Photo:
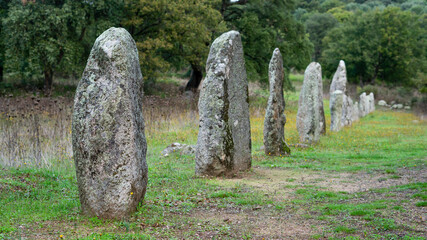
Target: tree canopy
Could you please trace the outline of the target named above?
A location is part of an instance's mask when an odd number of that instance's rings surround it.
[[[16,0],[10,2],[7,16],[2,21],[3,34],[10,36],[3,43],[6,47],[7,68],[10,72],[15,73],[23,80],[38,77],[41,73],[44,77],[44,85],[47,90],[51,89],[54,72],[71,73],[75,71],[82,71],[92,44],[98,34],[121,19],[116,13],[108,10],[112,8],[117,9],[117,1],[110,0],[96,1],[79,1],[65,0],[59,1],[47,0],[39,2],[35,1],[22,2]]]
[[[426,79],[427,70],[426,53],[427,23],[426,25],[427,7],[424,0],[411,0],[407,1],[397,0],[378,1],[366,0],[315,0],[305,1],[299,0],[294,15],[299,21],[304,22],[311,41],[314,45],[313,60],[321,62],[325,77],[331,77],[340,59],[345,60],[350,80],[359,84],[373,83],[378,80],[397,85],[419,85],[420,79]]]
[[[281,49],[287,69],[293,68],[302,69],[308,63],[312,45],[305,34],[303,24],[297,22],[291,12],[294,7],[293,0],[250,0],[235,1],[223,0],[160,0],[156,1],[142,0],[125,0],[115,1],[111,0],[89,1],[58,0],[32,1],[12,0],[1,4],[2,32],[10,36],[5,42],[7,51],[1,51],[5,57],[0,56],[0,60],[5,59],[6,70],[11,78],[27,80],[44,76],[46,89],[51,88],[53,74],[78,75],[83,69],[92,44],[97,36],[103,31],[112,26],[122,26],[128,29],[136,41],[139,52],[142,71],[148,87],[162,73],[172,68],[181,69],[190,65],[193,73],[187,88],[196,88],[201,81],[210,44],[219,34],[232,29],[241,31],[249,79],[266,81],[268,64],[272,52],[277,46]]]
[[[396,7],[388,7],[383,10],[378,9],[365,13],[359,12],[352,17],[346,22],[330,32],[324,39],[324,43],[327,47],[322,56],[322,60],[325,64],[326,74],[332,74],[336,67],[340,59],[345,59],[349,77],[353,82],[368,83],[374,83],[378,78],[391,83],[403,82],[415,77],[420,72],[427,72],[426,52],[427,42],[425,37],[426,31],[421,27],[426,25],[426,18],[421,18],[406,11],[403,11]]]
[[[287,0],[272,0],[268,1],[254,0],[238,4],[229,5],[224,11],[224,18],[230,28],[238,30],[242,35],[246,65],[249,79],[267,82],[268,78],[268,64],[274,49],[278,47],[282,52],[285,68],[289,69],[291,68],[302,69],[306,67],[310,60],[310,56],[312,45],[307,37],[305,33],[303,24],[297,22],[292,14],[294,7],[293,1]]]
[[[197,1],[189,0],[160,0],[156,1],[144,0],[133,1],[127,0],[126,5],[127,15],[130,17],[123,20],[124,25],[135,39],[138,48],[141,61],[142,72],[148,83],[153,82],[160,72],[168,70],[172,66],[179,69],[183,63],[191,64],[193,71],[203,72],[205,63],[209,50],[209,46],[213,38],[220,33],[226,31],[225,25],[222,21],[222,17],[219,11],[213,7],[218,5],[218,1],[204,0]]]
[[[148,88],[163,72],[180,70],[191,67],[192,73],[186,89],[196,89],[202,79],[210,44],[218,36],[226,31],[237,30],[241,33],[249,79],[266,83],[268,76],[268,64],[274,49],[278,47],[282,52],[285,69],[303,70],[311,59],[323,64],[324,73],[329,77],[341,58],[346,61],[352,81],[362,83],[370,83],[378,79],[397,84],[411,84],[426,77],[426,25],[427,6],[424,0],[390,0],[384,1],[362,0],[218,0],[87,0],[83,1],[65,0],[1,0],[0,5],[0,82],[5,75],[11,81],[43,80],[46,89],[50,89],[55,75],[79,77],[82,72],[94,41],[103,31],[113,26],[126,28],[136,41],[139,52],[141,68]],[[285,87],[290,88],[289,82]]]

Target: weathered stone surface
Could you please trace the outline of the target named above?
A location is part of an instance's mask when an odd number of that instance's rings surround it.
[[[290,155],[290,149],[285,141],[284,132],[284,126],[286,122],[286,118],[284,114],[285,104],[283,93],[283,85],[284,73],[282,56],[279,49],[277,48],[273,51],[273,55],[269,65],[269,73],[270,95],[268,101],[264,123],[264,139],[265,153],[268,155]]]
[[[351,125],[352,123],[353,102],[350,97],[347,96],[346,88],[347,80],[346,72],[346,68],[345,64],[343,60],[341,60],[337,69],[334,75],[330,88],[330,97],[336,91],[338,90],[342,92],[343,96],[342,95],[343,101],[342,100],[343,107],[332,106],[333,102],[331,100],[330,105],[331,115],[338,116],[342,117],[340,122],[341,126]],[[335,126],[331,126],[331,130],[335,131],[339,131],[342,127]],[[333,113],[333,111],[342,111],[338,113]]]
[[[248,86],[240,34],[236,31],[231,31],[223,34],[215,40],[211,47],[206,66],[206,76],[201,91],[199,101],[199,110],[200,120],[198,139],[196,149],[196,167],[195,171],[197,175],[209,175],[214,176],[231,174],[237,171],[250,169],[251,165],[251,142],[249,113]]]
[[[320,76],[320,79],[318,76],[318,100],[317,100],[319,112],[319,122],[320,130],[319,134],[322,135],[326,134],[326,120],[324,111],[323,98],[323,85],[321,71],[321,67],[319,72]]]
[[[346,88],[347,80],[346,69],[345,62],[342,60],[340,60],[339,65],[333,77],[330,88],[330,94],[331,94],[337,90],[339,90],[343,92],[343,94],[347,94]]]
[[[371,92],[368,96],[369,114],[370,113],[372,112],[375,111],[375,105],[374,94]]]
[[[359,110],[359,116],[362,117],[363,117],[372,112],[375,111],[375,106],[374,95],[375,94],[371,93],[368,95],[367,96],[365,92],[360,95]]]
[[[145,126],[142,111],[143,84],[136,45],[130,34],[124,28],[110,28],[98,37],[94,44],[81,80],[80,80],[75,97],[72,125],[72,133],[73,151],[76,168],[80,200],[83,213],[104,218],[121,218],[132,213],[137,207],[145,195],[147,182],[147,173],[146,154],[147,146],[144,131]]]
[[[322,86],[321,67],[319,63],[313,62],[312,61],[305,71],[303,85],[300,93],[299,104],[296,123],[300,138],[300,142],[309,143],[317,142],[324,131],[325,133],[325,120],[323,108],[323,95]]]
[[[342,123],[343,115],[342,117],[343,112],[342,107],[343,109],[344,93],[340,90],[336,90],[330,95],[331,117],[331,131],[339,131],[344,125]]]
[[[344,94],[343,97],[343,105],[342,116],[342,120],[341,122],[342,126],[349,126],[352,124],[353,120],[353,103],[352,99],[348,96]]]
[[[359,120],[360,116],[359,109],[359,104],[358,102],[354,102],[353,106],[352,115],[352,122],[360,121]]]
[[[359,117],[363,117],[367,115],[369,110],[369,107],[366,93],[364,92],[360,95],[359,100]]]
[[[404,109],[406,110],[410,110],[412,108],[409,106],[405,106]]]

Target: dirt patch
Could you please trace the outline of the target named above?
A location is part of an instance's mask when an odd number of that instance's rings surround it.
[[[118,227],[113,223],[104,222],[98,226],[93,226],[93,224],[87,221],[83,221],[76,225],[70,224],[70,222],[64,221],[43,221],[39,222],[35,222],[31,224],[18,225],[19,230],[13,237],[21,239],[64,239],[70,239],[86,237],[95,234],[101,236],[107,232],[113,232],[119,234],[126,233],[125,229],[122,229]]]
[[[296,215],[291,211],[274,211],[268,207],[256,210],[252,209],[243,210],[229,209],[212,209],[208,211],[201,209],[196,209],[191,213],[191,217],[211,223],[228,225],[231,229],[232,237],[239,239],[241,239],[245,236],[255,239],[307,239],[314,234],[317,234],[321,232],[321,227],[318,221],[310,219],[304,219]],[[313,228],[314,224],[317,228]]]
[[[326,172],[321,173],[316,171],[304,170],[282,169],[274,169],[254,167],[252,172],[245,173],[234,179],[221,179],[217,181],[224,186],[233,186],[236,184],[245,184],[259,190],[272,194],[284,193],[285,198],[296,188],[307,186],[315,186],[330,191],[351,193],[368,191],[372,189],[385,188],[417,182],[427,182],[427,172],[425,168],[415,169],[398,169],[395,173],[391,174],[376,171],[371,173],[363,172],[348,173],[348,172]]]
[[[369,204],[375,202],[384,202],[385,208],[376,211],[372,219],[394,219],[395,228],[385,231],[384,234],[394,234],[398,236],[408,234],[427,235],[427,208],[415,206],[419,199],[411,197],[419,191],[412,189],[403,190],[391,189],[383,192],[375,190],[385,188],[419,182],[427,182],[427,172],[424,168],[416,169],[399,169],[392,173],[387,173],[375,171],[370,173],[364,172],[350,173],[330,172],[322,173],[303,169],[272,169],[256,167],[252,171],[245,173],[233,179],[221,179],[217,182],[224,187],[232,187],[238,185],[245,185],[256,190],[263,192],[271,197],[276,201],[286,202],[285,208],[278,210],[270,206],[262,206],[257,210],[251,209],[247,211],[235,212],[225,209],[217,209],[209,211],[201,209],[196,210],[192,213],[192,217],[200,219],[210,219],[220,221],[230,221],[236,232],[243,230],[251,233],[255,239],[308,239],[314,235],[320,236],[324,234],[345,237],[346,233],[335,232],[341,225],[346,227],[355,234],[363,238],[364,234],[375,234],[377,226],[360,216],[353,216],[344,211],[332,216],[324,216],[321,209],[324,204],[332,203],[353,206],[360,204]],[[349,199],[338,200],[334,203],[328,200],[312,202],[318,207],[312,208],[311,202],[296,204],[289,200],[300,198],[294,191],[306,187],[317,187],[325,191],[356,193],[361,192]],[[329,218],[334,219],[330,223]]]

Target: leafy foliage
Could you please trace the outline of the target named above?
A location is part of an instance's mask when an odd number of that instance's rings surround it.
[[[33,77],[39,77],[40,73],[43,73],[45,80],[45,86],[48,90],[52,84],[53,73],[58,70],[67,73],[81,71],[88,53],[95,36],[117,21],[116,13],[111,13],[107,10],[113,7],[117,7],[118,3],[112,0],[98,1],[73,1],[69,0],[57,1],[31,1],[24,4],[20,1],[15,0],[9,6],[7,17],[2,20],[4,32],[9,37],[6,43],[6,55],[8,62],[7,66],[9,71],[18,73],[22,79],[29,79]]]
[[[306,22],[306,29],[309,35],[311,41],[314,45],[314,49],[313,60],[318,61],[320,57],[323,47],[322,41],[323,39],[330,29],[334,28],[338,23],[335,17],[329,13],[317,13],[310,16]]]
[[[147,83],[153,82],[160,74],[173,68],[181,69],[189,65],[201,76],[209,50],[209,46],[215,37],[229,29],[238,29],[242,34],[249,79],[266,81],[268,65],[273,49],[279,47],[284,56],[284,63],[287,68],[295,67],[300,70],[305,67],[309,60],[310,51],[312,46],[304,32],[303,24],[296,22],[291,12],[294,7],[292,0],[245,1],[235,4],[229,1],[160,0],[156,1],[140,0],[125,0],[115,1],[111,0],[89,1],[56,0],[32,1],[10,0],[1,2],[2,33],[11,37],[4,43],[7,44],[4,58],[0,56],[0,60],[5,59],[6,69],[10,78],[23,80],[40,79],[44,74],[45,86],[48,90],[52,84],[54,74],[77,77],[83,70],[93,42],[100,33],[112,26],[125,26],[135,39],[139,50],[141,67]]]
[[[373,84],[377,80],[393,85],[399,85],[414,86],[422,92],[427,88],[427,76],[426,47],[427,35],[426,20],[427,6],[423,0],[411,0],[407,1],[397,0],[378,1],[374,0],[313,0],[305,1],[301,0],[296,2],[297,9],[293,14],[301,22],[305,23],[307,32],[315,47],[312,59],[321,63],[326,77],[331,77],[340,59],[346,60],[350,80],[362,84]]]
[[[2,82],[3,78],[4,65],[5,59],[5,45],[4,47],[5,36],[2,25],[0,24],[0,78],[0,82]],[[1,1],[0,2],[0,22],[1,24],[2,19],[4,19],[7,15],[8,9],[8,5],[10,1],[11,0],[3,0]]]
[[[199,1],[187,0],[162,0],[156,1],[144,0],[133,1],[126,1],[126,7],[128,18],[124,19],[124,26],[126,26],[136,41],[139,52],[142,71],[145,78],[152,81],[157,77],[159,72],[165,71],[169,69],[171,65],[181,68],[183,64],[188,63],[199,68],[203,68],[209,51],[209,46],[214,36],[226,30],[225,25],[221,23],[222,19],[220,12],[213,7],[219,2],[206,0]]]
[[[309,61],[312,45],[304,33],[304,28],[302,24],[297,22],[291,12],[294,7],[293,1],[285,0],[270,0],[268,1],[254,0],[244,4],[235,4],[228,7],[224,13],[224,19],[227,21],[229,28],[238,30],[242,35],[246,65],[249,79],[254,80],[260,80],[266,83],[268,74],[268,64],[274,49],[278,47],[281,51],[284,58],[284,66],[289,69],[292,67],[299,69],[305,68]]]
[[[378,78],[391,83],[405,82],[409,79],[416,77],[418,72],[427,72],[427,61],[425,53],[427,48],[426,29],[421,26],[426,25],[425,19],[412,14],[395,7],[389,7],[383,10],[376,10],[365,13],[359,12],[337,28],[333,30],[325,37],[324,42],[327,48],[323,53],[322,61],[325,63],[326,74],[332,74],[341,58],[346,61],[348,73],[350,80],[354,82],[373,83]]]

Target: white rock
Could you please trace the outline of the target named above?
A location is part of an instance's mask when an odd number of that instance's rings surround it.
[[[379,100],[378,103],[379,106],[387,106],[387,102],[384,100]]]

